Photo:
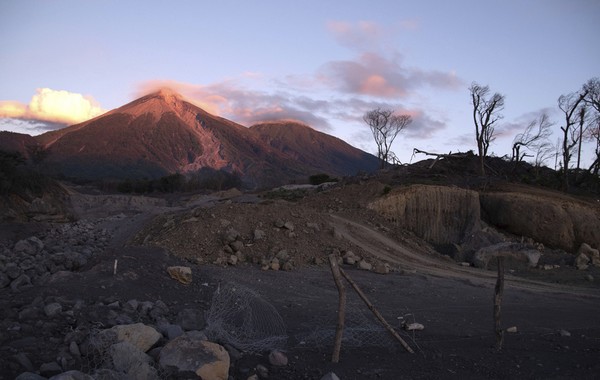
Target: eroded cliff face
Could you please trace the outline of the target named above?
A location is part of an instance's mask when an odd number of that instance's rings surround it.
[[[475,191],[445,186],[413,185],[399,189],[388,195],[372,202],[369,207],[389,219],[427,241],[434,244],[471,244],[475,241],[479,241],[471,250],[476,250],[487,243],[497,243],[500,239],[480,241],[476,238],[483,236],[482,226],[487,224],[501,231],[528,238],[552,248],[559,248],[571,253],[576,253],[583,242],[595,248],[600,247],[600,206],[591,202],[581,201],[563,194],[554,194],[527,189],[517,192],[499,192],[479,193]]]
[[[550,247],[560,248],[572,253],[576,252],[582,243],[586,243],[596,248],[600,246],[600,213],[597,207],[586,203],[548,197],[539,194],[509,193],[502,192],[498,193],[483,193],[480,195],[483,219],[497,227],[517,235],[529,237]]]
[[[398,190],[371,203],[369,207],[425,240],[434,244],[446,244],[461,243],[467,236],[480,230],[481,226],[479,194],[474,191],[452,187],[424,185],[414,185]]]

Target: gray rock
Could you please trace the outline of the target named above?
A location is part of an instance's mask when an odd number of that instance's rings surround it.
[[[368,271],[372,270],[373,265],[364,260],[361,260],[358,264],[358,268],[362,270],[366,270]]]
[[[9,277],[5,274],[1,272],[0,273],[0,289],[7,287],[10,283],[11,281]]]
[[[23,373],[22,373],[15,378],[15,380],[47,380],[47,378],[39,375],[35,373],[29,372],[25,372]]]
[[[578,270],[584,270],[588,268],[590,260],[588,256],[584,253],[580,253],[576,258],[575,261],[575,265]]]
[[[71,341],[69,345],[69,351],[73,356],[77,358],[81,357],[81,353],[78,345],[75,341]]]
[[[118,372],[117,371],[105,368],[100,368],[102,369],[97,369],[93,374],[93,378],[96,380],[128,380],[125,374]]]
[[[206,325],[203,312],[197,309],[188,309],[190,308],[181,310],[178,314],[177,313],[176,322],[182,329],[186,331],[193,330],[202,330]]]
[[[144,301],[139,303],[139,312],[143,315],[147,315],[154,307],[154,303],[153,303],[150,301]]]
[[[278,350],[272,350],[269,354],[269,361],[271,365],[276,366],[286,366],[288,363],[288,359],[286,355],[282,352]]]
[[[60,373],[62,373],[62,368],[58,363],[54,362],[48,362],[50,363],[45,363],[41,365],[39,371],[42,376],[44,376],[48,377],[56,375]]]
[[[577,252],[579,254],[584,254],[588,257],[591,258],[600,256],[600,251],[597,249],[592,248],[589,244],[583,242]]]
[[[282,219],[278,219],[274,222],[274,226],[278,228],[283,228],[285,224],[285,220],[284,222]]]
[[[22,273],[23,272],[21,268],[15,263],[10,262],[12,263],[7,263],[5,269],[5,274],[12,280],[13,280],[19,277]]]
[[[128,371],[126,375],[127,380],[160,380],[161,378],[158,374],[155,368],[149,363],[141,362],[142,363],[137,363],[132,366]]]
[[[176,325],[171,324],[167,325],[165,330],[166,334],[166,337],[170,340],[174,339],[175,338],[184,334],[184,332],[181,326],[177,325]]]
[[[288,221],[284,223],[283,227],[290,231],[294,231],[295,227],[293,223],[289,221]]]
[[[34,372],[35,370],[32,363],[26,354],[22,352],[19,353],[13,356],[16,362],[20,364],[24,369],[30,372]]]
[[[230,243],[229,244],[229,245],[232,249],[234,252],[238,252],[242,250],[244,246],[243,242],[237,240]]]
[[[377,262],[374,266],[372,271],[378,274],[389,274],[390,270],[390,268],[388,264],[386,263]]]
[[[75,370],[71,370],[51,377],[49,380],[93,380],[95,379],[91,376],[82,372]]]
[[[264,366],[260,364],[258,364],[255,369],[260,378],[261,378],[265,379],[269,377],[269,369]]]
[[[159,363],[161,368],[176,375],[180,373],[184,374],[192,372],[201,378],[206,379],[227,380],[228,376],[230,361],[229,355],[223,347],[215,343],[191,339],[190,337],[184,335],[169,342],[162,348],[159,358]]]
[[[330,372],[326,374],[319,380],[340,380],[338,376],[333,372]]]
[[[15,245],[13,249],[16,253],[23,254],[30,254],[28,255],[35,254],[37,251],[37,247],[28,240],[19,240]]]
[[[259,229],[255,229],[254,231],[253,238],[255,241],[264,239],[265,237],[265,233],[264,231]]]
[[[355,265],[356,263],[359,259],[352,251],[348,251],[344,254],[343,259],[345,264],[351,265]]]
[[[280,260],[284,261],[289,259],[289,254],[287,250],[283,249],[284,250],[281,250],[277,253],[276,258]]]
[[[37,319],[40,313],[40,309],[37,309],[39,308],[33,306],[29,306],[20,311],[18,315],[20,321],[21,320],[28,320]]]
[[[144,352],[148,351],[161,337],[161,334],[152,327],[139,323],[126,325],[118,325],[106,330],[102,330],[101,334],[115,334],[117,340],[121,342],[128,342],[135,346],[139,349]]]
[[[133,299],[132,300],[128,300],[123,306],[123,310],[129,312],[135,312],[137,309],[139,305],[139,303],[137,300]]]
[[[201,331],[195,330],[191,330],[193,331],[188,331],[184,334],[191,339],[196,340],[208,340],[208,339],[205,333]]]
[[[31,287],[32,285],[30,277],[24,274],[22,274],[14,280],[12,281],[10,285],[11,289],[15,292],[19,292],[21,290],[25,288]]]
[[[230,255],[227,259],[227,264],[234,266],[237,265],[238,261],[238,259],[237,255]],[[240,253],[239,250],[238,253]]]
[[[137,347],[127,341],[123,341],[112,345],[107,352],[112,361],[114,368],[119,371],[128,373],[132,367],[136,366],[140,363],[151,363],[153,359]]]
[[[58,315],[62,312],[62,305],[58,303],[54,302],[49,304],[44,307],[44,311],[47,317],[54,317]]]
[[[229,228],[224,235],[223,239],[226,244],[228,244],[235,241],[240,237],[240,233],[236,230],[232,228]]]

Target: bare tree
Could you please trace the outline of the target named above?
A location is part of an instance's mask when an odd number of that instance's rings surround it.
[[[558,100],[559,109],[564,113],[564,125],[560,127],[563,133],[562,145],[563,183],[563,189],[568,191],[568,172],[574,148],[579,145],[580,135],[580,128],[583,128],[585,113],[585,108],[586,104],[583,102],[587,95],[587,91],[585,88],[578,92],[560,96]]]
[[[399,133],[411,123],[412,119],[410,115],[403,114],[401,115],[395,115],[392,110],[379,108],[366,112],[363,119],[369,126],[378,149],[377,155],[381,163],[381,168],[384,168],[390,157],[390,150],[393,142]]]
[[[600,169],[600,78],[591,78],[584,86],[584,91],[587,91],[587,95],[584,99],[584,102],[592,109],[593,113],[590,118],[590,126],[587,137],[595,144],[595,156],[594,161],[587,171],[598,176]]]
[[[519,162],[522,161],[527,154],[526,152],[521,152],[521,149],[537,150],[539,152],[540,146],[546,143],[551,134],[551,128],[553,124],[546,113],[543,113],[529,123],[524,132],[517,135],[513,141],[511,161]]]
[[[475,125],[477,146],[480,159],[480,174],[485,175],[485,158],[488,152],[489,146],[495,138],[495,124],[503,117],[500,113],[504,107],[505,96],[498,93],[489,96],[490,91],[489,86],[482,86],[474,81],[469,88],[473,107],[473,120]]]

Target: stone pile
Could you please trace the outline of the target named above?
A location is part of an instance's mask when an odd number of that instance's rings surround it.
[[[83,221],[59,225],[37,236],[33,236],[19,241],[11,247],[0,246],[0,289],[10,287],[13,292],[17,292],[24,288],[34,285],[42,284],[49,279],[52,274],[61,271],[75,271],[85,266],[91,258],[104,251],[110,241],[111,233],[107,230],[99,227],[101,220],[93,222]]]
[[[236,348],[209,341],[204,331],[206,327],[203,310],[195,308],[185,308],[177,312],[162,301],[140,301],[133,299],[122,302],[112,296],[96,302],[49,296],[45,298],[38,297],[30,304],[6,310],[6,317],[0,324],[0,329],[7,332],[0,340],[0,355],[6,359],[2,364],[10,366],[14,372],[21,373],[16,379],[141,379],[182,378],[194,377],[221,380],[228,380],[231,367],[242,355]],[[288,365],[288,357],[279,350],[265,353],[269,362],[246,369],[248,377],[255,375],[260,379],[269,374],[270,367],[279,367]],[[40,339],[48,340],[57,350],[53,353],[46,352],[43,361],[35,352]],[[37,332],[44,336],[31,337]]]

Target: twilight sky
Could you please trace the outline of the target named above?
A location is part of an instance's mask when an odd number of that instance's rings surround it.
[[[506,95],[506,105],[497,140],[490,149],[496,155],[510,154],[511,139],[542,111],[548,112],[557,132],[562,121],[557,105],[558,96],[578,90],[588,79],[600,76],[600,0],[555,0],[353,1],[271,1],[79,1],[3,0],[0,4],[0,128],[34,135],[85,120],[122,105],[160,87],[171,87],[208,111],[247,126],[259,121],[278,119],[296,119],[372,153],[377,151],[361,115],[378,106],[413,115],[414,122],[396,141],[392,149],[403,162],[411,160],[412,148],[442,152],[476,150],[468,86],[474,81],[489,85],[492,91]]]

